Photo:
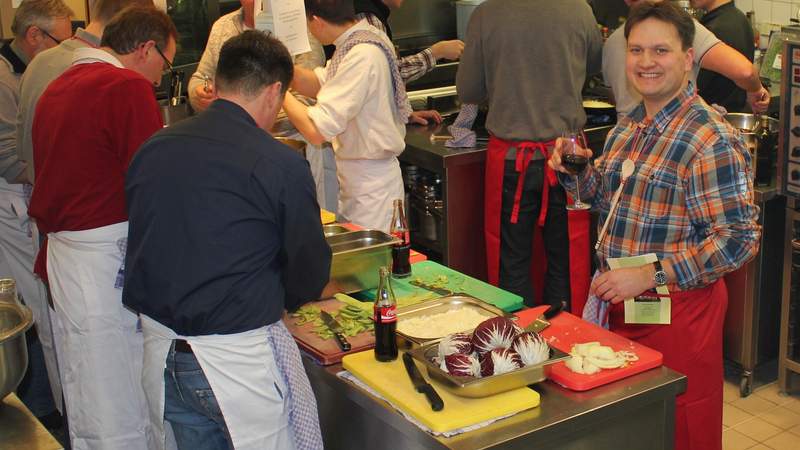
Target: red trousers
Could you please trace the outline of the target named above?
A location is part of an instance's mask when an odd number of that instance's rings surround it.
[[[676,398],[675,450],[722,450],[723,362],[722,346],[723,334],[723,324],[727,307],[727,290],[723,280],[719,280],[703,288],[671,293],[672,303],[671,325],[630,325],[624,323],[623,304],[614,305],[610,313],[610,326],[612,331],[657,350],[664,355],[664,365],[687,376],[688,383],[686,392]]]

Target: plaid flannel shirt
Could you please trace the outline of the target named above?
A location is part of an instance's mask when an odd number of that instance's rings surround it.
[[[421,77],[423,75],[432,70],[436,66],[436,61],[433,56],[431,48],[428,48],[416,54],[397,58],[397,62],[401,77],[406,84]],[[357,20],[366,19],[369,24],[386,33],[386,29],[381,21],[374,15],[370,13],[360,13],[356,15]]]
[[[677,276],[677,286],[682,289],[702,287],[739,267],[754,256],[758,251],[760,231],[757,221],[759,209],[754,203],[751,157],[738,132],[696,94],[692,83],[650,120],[645,119],[645,112],[642,104],[621,120],[609,135],[602,154],[589,169],[581,173],[581,200],[591,200],[593,208],[599,212],[599,225],[603,224],[608,214],[611,200],[621,181],[621,169],[624,159],[629,158],[635,162],[636,169],[625,185],[614,215],[598,250],[600,260],[652,253],[671,264]],[[574,193],[575,183],[573,178],[558,174],[567,189]]]

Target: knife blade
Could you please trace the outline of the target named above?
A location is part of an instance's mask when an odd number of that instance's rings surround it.
[[[443,288],[437,287],[420,281],[414,280],[410,280],[409,284],[435,293],[443,296],[452,295],[454,291]]]
[[[556,305],[552,305],[545,311],[543,315],[539,317],[526,327],[525,326],[525,331],[540,332],[549,326],[550,326],[549,320],[555,316],[560,313],[565,306],[565,302],[563,301]]]
[[[321,311],[320,316],[325,324],[333,333],[338,345],[342,351],[346,352],[351,349],[351,344],[347,340],[342,332],[342,327],[335,319],[332,315],[325,311]]]
[[[409,353],[403,353],[403,362],[410,379],[415,388],[418,393],[423,393],[430,404],[433,411],[439,411],[443,409],[444,405],[443,401],[431,384],[426,381],[419,371],[413,359]]]

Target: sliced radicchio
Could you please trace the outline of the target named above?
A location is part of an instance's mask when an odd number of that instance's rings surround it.
[[[475,351],[479,353],[485,353],[498,348],[509,348],[512,344],[514,337],[521,331],[514,323],[507,319],[502,317],[495,317],[481,322],[474,330],[472,338],[472,343]]]
[[[484,354],[480,357],[481,375],[485,377],[488,376],[497,375],[513,371],[522,367],[522,362],[519,354],[512,350],[507,348],[498,348]]]
[[[537,333],[533,332],[525,332],[518,335],[514,340],[512,346],[513,350],[519,354],[522,362],[525,366],[535,365],[541,363],[549,358],[549,347],[543,337]]]
[[[447,372],[455,376],[462,376],[481,377],[481,365],[476,357],[470,354],[463,354],[455,353],[448,355],[444,358]]]
[[[440,342],[438,348],[438,355],[440,359],[442,359],[451,354],[470,354],[474,350],[472,349],[471,336],[465,333],[456,333],[444,337]]]

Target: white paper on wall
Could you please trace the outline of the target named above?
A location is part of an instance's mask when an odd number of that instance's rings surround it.
[[[277,38],[283,42],[293,56],[311,51],[308,36],[306,16],[303,0],[271,0],[274,24],[274,32]]]

